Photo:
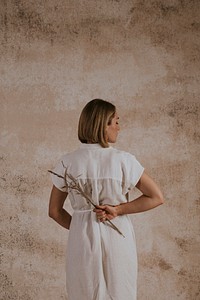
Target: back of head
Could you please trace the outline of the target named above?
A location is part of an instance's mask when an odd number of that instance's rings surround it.
[[[115,106],[111,103],[101,99],[94,99],[89,102],[86,105],[83,109],[79,118],[78,133],[79,140],[83,143],[98,143],[103,147],[105,148],[109,146],[107,141],[106,138],[106,126],[110,124],[111,121],[115,114],[116,110]]]

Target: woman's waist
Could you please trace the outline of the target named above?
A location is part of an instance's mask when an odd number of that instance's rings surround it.
[[[122,203],[126,203],[127,201],[123,199],[124,200],[117,200],[113,201],[110,199],[102,199],[98,201],[93,201],[93,203],[94,205],[91,204],[85,205],[85,203],[78,203],[75,201],[71,202],[71,205],[74,212],[84,212],[93,211],[96,206],[106,206],[104,205],[112,206],[116,206],[121,204]]]
[[[73,213],[84,213],[93,212],[94,208],[95,207],[91,208],[87,208],[79,209],[74,209]]]

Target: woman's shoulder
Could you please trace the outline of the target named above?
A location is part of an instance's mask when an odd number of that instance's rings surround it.
[[[118,149],[116,148],[112,148],[112,152],[113,156],[117,157],[115,158],[122,161],[123,162],[127,162],[127,163],[136,159],[135,155],[127,151]]]
[[[134,157],[134,154],[131,153],[127,151],[118,149],[119,148],[112,148],[114,153],[117,155],[124,157]]]
[[[83,148],[78,148],[73,151],[65,153],[66,154],[62,155],[60,160],[64,162],[72,162],[78,160],[82,157],[82,158],[89,153],[89,152],[94,154],[94,156],[99,156],[99,154],[104,157],[110,156],[119,160],[130,160],[135,159],[135,155],[127,151],[123,150],[111,146],[108,148],[96,149],[99,151],[85,151],[85,149]]]

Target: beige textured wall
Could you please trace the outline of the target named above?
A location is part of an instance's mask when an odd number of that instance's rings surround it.
[[[1,228],[1,270],[0,299],[39,300],[65,300],[65,250],[68,233],[47,217],[48,201],[51,185],[47,169],[52,168],[61,155],[77,147],[76,127],[80,111],[88,100],[98,97],[112,101],[117,105],[121,120],[121,133],[116,146],[135,154],[148,171],[161,186],[165,196],[166,204],[154,210],[133,217],[137,239],[139,263],[138,300],[200,300],[199,288],[199,214],[199,137],[200,51],[200,2],[183,0],[131,1],[113,0],[91,1],[71,0],[51,1],[1,0],[0,51],[0,131],[1,208],[0,212]]]

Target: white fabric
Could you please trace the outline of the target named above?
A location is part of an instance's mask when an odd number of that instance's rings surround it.
[[[86,202],[84,198],[74,192],[74,189],[69,191],[69,198],[74,211],[70,227],[67,249],[66,279],[67,283],[68,300],[136,300],[137,260],[135,237],[132,223],[127,215],[117,217],[112,221],[122,232],[125,236],[125,238],[111,228],[108,223],[101,223],[97,220],[92,206]],[[67,171],[75,177],[79,176],[78,179],[82,187],[86,184],[84,188],[87,193],[91,196],[95,204],[109,204],[116,205],[123,202],[127,202],[126,195],[130,189],[136,185],[140,178],[144,169],[134,156],[126,152],[115,149],[111,147],[107,148],[103,148],[97,144],[81,144],[79,149],[64,156],[53,171],[63,176],[65,169],[63,166],[67,167]],[[66,191],[64,180],[52,174],[53,184],[62,191]]]

